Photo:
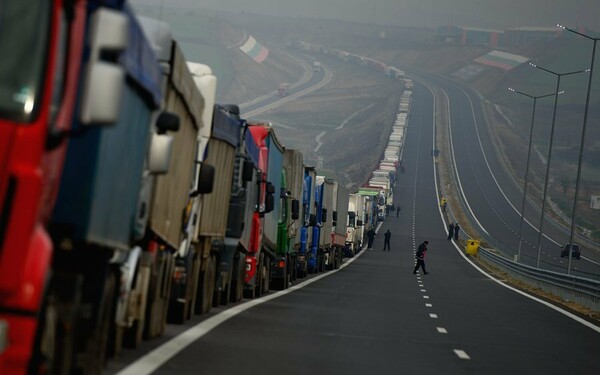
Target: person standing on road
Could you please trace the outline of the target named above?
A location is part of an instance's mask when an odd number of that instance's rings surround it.
[[[388,252],[389,250],[390,252],[390,243],[391,233],[389,229],[388,229],[384,235],[384,247],[383,251],[386,251],[386,247]]]
[[[421,267],[423,271],[424,275],[430,273],[426,271],[424,259],[427,251],[428,241],[424,241],[424,242],[420,244],[415,255],[417,262],[417,263],[414,269],[413,274],[416,274],[419,267]]]
[[[455,241],[457,241],[459,237],[459,235],[460,227],[458,223],[456,222],[454,226],[454,237]]]
[[[396,208],[396,217],[399,217],[399,212],[400,214],[401,208],[399,204],[398,204]]]
[[[451,240],[454,235],[454,229],[455,227],[453,222],[451,222],[448,227],[448,235],[447,240]]]
[[[374,229],[371,226],[371,229],[367,232],[368,244],[368,250],[371,250],[375,235],[376,234]]]

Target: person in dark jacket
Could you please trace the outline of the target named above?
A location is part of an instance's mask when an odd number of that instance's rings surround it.
[[[399,217],[399,214],[401,210],[401,206],[398,204],[396,208],[396,217]]]
[[[371,250],[375,235],[376,234],[374,229],[372,227],[367,233],[368,243],[368,247],[367,245],[368,250]]]
[[[460,227],[458,223],[455,223],[454,228],[454,239],[457,241],[459,237],[459,235]]]
[[[455,223],[451,222],[448,227],[448,235],[447,240],[451,240],[454,235],[454,224]]]
[[[424,275],[430,273],[426,271],[424,259],[427,251],[428,241],[424,241],[424,242],[420,244],[415,255],[417,262],[417,263],[414,269],[413,274],[416,274],[419,267],[421,267],[423,271]]]
[[[388,252],[389,250],[390,252],[390,243],[391,233],[389,229],[385,232],[384,237],[384,247],[383,251],[386,251],[386,247]]]

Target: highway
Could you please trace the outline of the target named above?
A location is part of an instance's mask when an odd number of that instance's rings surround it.
[[[480,103],[481,99],[472,91],[440,78],[431,76],[420,77],[443,90],[450,109],[450,118],[449,123],[453,155],[442,155],[442,157],[452,157],[456,172],[455,177],[455,184],[461,188],[468,205],[472,223],[478,226],[480,234],[484,240],[511,258],[518,252],[520,216],[522,201],[522,186],[518,186],[513,177],[508,174],[500,162],[490,135]],[[561,246],[569,242],[569,232],[549,217],[549,208],[547,205],[541,240],[540,267],[560,272],[567,272],[568,258],[560,258]],[[537,262],[541,202],[528,201],[526,205],[522,237],[521,262],[534,266]],[[584,245],[581,260],[572,259],[572,273],[578,275],[591,278],[600,278],[600,255],[592,251],[587,251]]]
[[[281,292],[271,292],[265,297],[235,305],[195,319],[176,331],[170,331],[162,342],[145,344],[137,353],[148,353],[123,359],[108,373],[131,374],[237,374],[305,374],[309,373],[376,374],[420,373],[425,374],[548,374],[563,373],[600,374],[600,328],[571,315],[567,312],[525,295],[491,279],[471,264],[453,242],[446,240],[446,231],[438,205],[434,166],[430,152],[434,142],[434,98],[429,90],[418,83],[415,87],[411,118],[403,158],[407,173],[400,175],[395,196],[403,208],[400,217],[388,217],[380,227],[373,251],[365,251],[345,263],[342,269],[318,275]],[[430,241],[426,261],[429,276],[413,275],[414,249],[424,240]],[[389,228],[392,233],[390,252],[383,252],[383,232]]]

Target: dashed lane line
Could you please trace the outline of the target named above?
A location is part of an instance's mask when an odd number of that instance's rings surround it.
[[[465,360],[469,360],[471,359],[469,355],[463,350],[458,349],[454,349],[454,353],[461,359]]]

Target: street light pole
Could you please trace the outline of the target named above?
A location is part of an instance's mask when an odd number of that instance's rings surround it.
[[[575,227],[575,221],[578,197],[581,178],[582,162],[585,142],[585,138],[588,116],[591,88],[592,83],[596,49],[597,42],[600,38],[594,38],[574,30],[560,25],[556,25],[559,27],[593,41],[593,44],[588,83],[583,123],[581,140],[580,144],[576,182],[574,197],[570,232],[569,247],[569,257],[567,274],[571,273],[572,257],[572,253]]]
[[[545,212],[545,208],[547,197],[547,193],[551,160],[552,151],[556,118],[558,95],[556,95],[555,99],[551,129],[548,154],[546,171],[543,194],[539,229],[538,240],[538,249],[536,266],[538,269],[540,265],[541,249],[541,241],[543,230],[543,224]],[[539,66],[533,63],[528,64],[533,67],[557,76],[556,92],[560,92],[560,82],[562,77],[565,76],[582,73],[588,71],[588,69],[569,72],[567,73],[558,73]]]
[[[526,201],[527,194],[528,180],[530,161],[531,152],[532,148],[533,130],[534,126],[535,114],[537,100],[543,98],[557,95],[563,93],[561,92],[537,96],[530,95],[526,93],[516,90],[510,87],[509,90],[516,93],[527,97],[533,99],[533,105],[529,138],[529,142],[524,181],[523,196],[521,208],[521,215],[519,227],[519,244],[517,258],[517,262],[520,262],[522,245],[522,230],[524,219],[524,212]]]

